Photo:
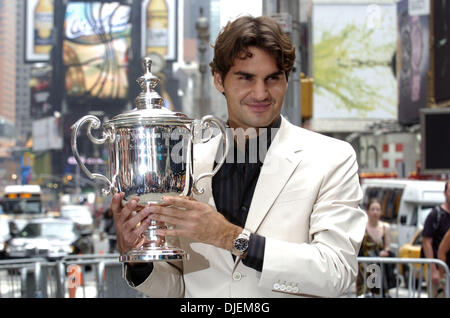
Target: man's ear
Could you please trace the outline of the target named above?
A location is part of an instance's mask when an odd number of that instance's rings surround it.
[[[222,78],[220,74],[216,72],[214,74],[214,84],[216,88],[220,93],[224,94],[225,90],[223,84]]]

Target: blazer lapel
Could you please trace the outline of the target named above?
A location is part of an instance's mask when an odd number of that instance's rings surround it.
[[[301,161],[302,140],[297,138],[292,138],[292,134],[298,134],[298,130],[293,131],[293,125],[283,118],[280,128],[269,148],[260,173],[250,207],[245,226],[251,233],[257,233],[260,226],[271,207],[292,174]],[[241,260],[241,257],[236,257],[232,272],[234,273]]]
[[[298,130],[292,130],[293,125],[283,118],[280,129],[272,142],[267,154],[259,176],[246,222],[245,228],[256,234],[260,225],[276,199],[295,169],[301,162],[302,139],[292,138],[292,134],[298,134]],[[204,144],[196,144],[194,147],[194,178],[203,173],[212,171],[216,155],[220,144],[221,138],[217,137]],[[204,178],[199,182],[199,186],[205,189],[203,194],[193,196],[198,200],[209,204],[215,207],[215,204],[212,192],[212,178]],[[233,260],[231,256],[228,252],[222,251],[230,257],[224,257],[232,267],[234,272],[242,257],[236,257],[233,267]]]
[[[274,139],[268,151],[258,179],[246,222],[245,228],[253,232],[257,232],[260,225],[276,199],[282,190],[284,186],[294,171],[301,161],[301,152],[302,148],[298,138],[292,138],[292,134],[291,124],[283,118],[280,129]],[[298,130],[294,132],[298,135]]]

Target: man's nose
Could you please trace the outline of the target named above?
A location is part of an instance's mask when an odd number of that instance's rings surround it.
[[[258,101],[265,100],[268,96],[269,95],[266,83],[262,80],[258,80],[254,82],[253,89],[253,98]]]

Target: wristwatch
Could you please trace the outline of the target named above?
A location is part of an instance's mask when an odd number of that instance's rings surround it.
[[[245,229],[243,229],[243,230],[234,241],[233,244],[232,251],[231,249],[232,254],[236,256],[240,256],[244,255],[247,251],[249,243],[249,240],[251,232]]]

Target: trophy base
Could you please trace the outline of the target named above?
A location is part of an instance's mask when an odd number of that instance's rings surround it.
[[[185,253],[182,249],[162,247],[157,247],[151,248],[147,247],[145,248],[135,249],[131,250],[124,255],[120,255],[119,260],[121,262],[134,262],[139,263],[159,261],[180,261],[184,259]]]

